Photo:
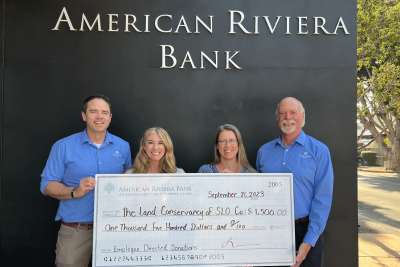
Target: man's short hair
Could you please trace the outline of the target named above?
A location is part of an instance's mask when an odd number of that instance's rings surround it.
[[[110,110],[110,115],[111,113],[111,103],[109,98],[101,94],[93,94],[95,95],[91,95],[85,99],[83,109],[83,111],[86,115],[86,111],[88,106],[88,102],[89,102],[94,99],[101,99],[105,101],[109,106]]]

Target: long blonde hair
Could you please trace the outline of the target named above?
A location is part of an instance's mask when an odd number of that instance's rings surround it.
[[[165,149],[165,153],[163,157],[159,163],[159,173],[176,173],[177,169],[175,163],[175,159],[173,151],[173,146],[172,141],[167,131],[162,128],[158,127],[154,127],[145,131],[145,132],[140,142],[140,148],[138,153],[135,158],[133,165],[127,170],[132,169],[132,173],[147,173],[150,166],[149,158],[145,150],[145,143],[148,136],[152,133],[157,133],[162,141],[164,145]]]
[[[223,125],[218,127],[217,130],[215,138],[214,147],[214,160],[213,164],[217,164],[221,162],[221,157],[220,153],[218,149],[218,141],[220,133],[224,131],[232,131],[236,136],[238,148],[238,152],[236,156],[239,164],[247,169],[251,171],[255,171],[255,169],[249,164],[244,147],[243,141],[241,135],[239,131],[234,125],[229,124],[225,124]]]

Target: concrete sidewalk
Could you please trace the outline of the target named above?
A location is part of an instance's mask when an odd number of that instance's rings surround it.
[[[378,267],[387,266],[389,267],[400,266],[400,234],[371,234],[366,233],[358,235],[359,245],[359,267]]]
[[[400,229],[391,226],[384,223],[381,223],[361,215],[359,215],[359,223],[360,225],[358,237],[359,243],[359,267],[391,267],[400,266]]]
[[[364,216],[359,213],[358,218],[360,227],[358,236],[359,246],[359,267],[381,267],[385,266],[390,267],[400,267],[400,229]],[[359,169],[365,169],[365,171],[378,172],[386,172],[384,168],[371,166],[365,167],[358,167],[358,171],[362,171]]]
[[[388,173],[400,173],[400,172],[396,172],[391,170],[386,170],[386,168],[379,166],[359,166],[357,170],[360,171],[371,172]]]

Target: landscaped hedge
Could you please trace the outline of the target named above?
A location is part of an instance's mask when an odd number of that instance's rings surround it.
[[[366,161],[368,166],[371,166],[376,160],[377,156],[377,152],[373,151],[362,151],[361,154],[361,158],[365,160]]]

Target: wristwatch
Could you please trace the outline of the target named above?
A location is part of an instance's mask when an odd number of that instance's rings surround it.
[[[75,194],[73,194],[77,187],[76,187],[72,189],[71,194],[72,198],[77,199],[74,195]]]

